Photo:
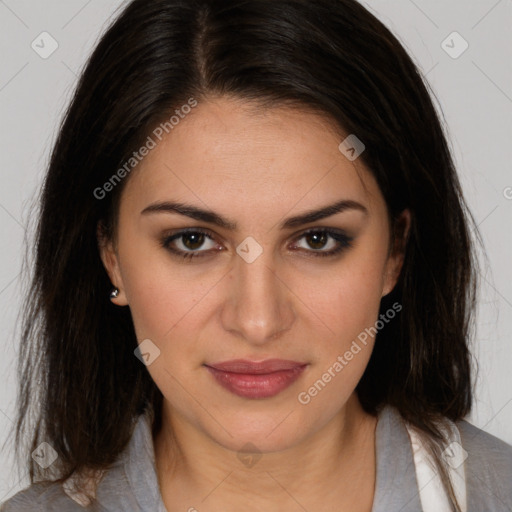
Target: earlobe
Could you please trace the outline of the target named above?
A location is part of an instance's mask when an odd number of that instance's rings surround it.
[[[112,284],[112,289],[108,298],[117,305],[128,305],[128,302],[124,292],[124,286],[119,267],[119,263],[117,254],[115,250],[113,242],[105,236],[104,231],[101,224],[98,224],[97,233],[98,247],[100,258]]]

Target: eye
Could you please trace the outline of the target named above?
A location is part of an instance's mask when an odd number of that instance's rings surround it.
[[[176,256],[191,260],[195,258],[211,255],[212,251],[221,250],[216,244],[212,235],[208,230],[197,228],[189,228],[164,237],[161,242],[162,246]],[[295,243],[293,247],[301,249],[315,257],[322,257],[333,256],[352,246],[353,239],[341,231],[329,229],[319,229],[317,228],[308,230],[295,239]],[[296,244],[303,239],[307,244]]]
[[[303,233],[297,240],[305,240],[305,245],[294,245],[309,252],[315,257],[320,257],[333,256],[352,246],[353,238],[338,230],[320,229],[316,228]]]
[[[208,231],[197,228],[192,228],[194,229],[182,230],[170,236],[166,236],[161,242],[161,245],[175,255],[190,259],[198,257],[203,257],[205,254],[200,253],[207,253],[216,247],[213,238]],[[205,249],[204,247],[205,242],[208,242]],[[199,250],[202,246],[204,250]]]

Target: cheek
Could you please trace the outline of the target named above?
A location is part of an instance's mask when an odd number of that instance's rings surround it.
[[[331,333],[344,343],[349,342],[368,326],[374,324],[378,315],[382,293],[385,256],[376,246],[375,251],[369,252],[358,251],[351,254],[335,269],[320,279],[310,281],[303,293],[307,297],[312,311],[318,315]]]
[[[300,404],[306,405],[304,412],[310,416],[327,417],[333,416],[352,394],[368,363],[373,348],[375,328],[380,306],[382,275],[382,258],[357,259],[325,280],[323,287],[311,287],[308,295],[313,313],[322,318],[323,325],[327,327],[324,331],[326,335],[317,340],[315,351],[315,364],[307,381],[298,398]]]
[[[123,255],[122,262],[122,277],[137,337],[140,341],[147,338],[154,340],[156,344],[161,344],[163,340],[187,314],[199,300],[201,293],[202,286],[184,272],[171,272],[172,266],[164,250],[158,246],[156,242],[149,242],[127,230],[120,239],[120,251]]]
[[[130,309],[138,339],[149,338],[154,339],[156,344],[164,344],[166,340],[172,338],[186,326],[189,331],[193,331],[195,322],[200,309],[201,298],[206,295],[208,290],[207,286],[189,279],[185,282],[175,278],[167,272],[158,272],[152,269],[140,268],[130,276]]]

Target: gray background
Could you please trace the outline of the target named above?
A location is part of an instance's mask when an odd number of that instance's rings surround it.
[[[477,330],[473,351],[479,367],[474,411],[469,419],[478,426],[512,444],[512,283],[510,267],[512,260],[512,149],[512,0],[373,0],[363,3],[397,35],[427,77],[438,99],[445,117],[452,148],[469,204],[482,232],[490,265],[483,268]],[[20,303],[20,266],[27,223],[33,209],[31,202],[40,185],[61,116],[76,82],[76,76],[116,8],[124,3],[118,0],[0,0],[0,44],[2,59],[0,70],[1,146],[0,205],[0,324],[2,328],[0,370],[3,376],[0,394],[0,444],[5,441],[13,420],[16,394],[16,355],[18,343],[15,333],[16,317]],[[0,503],[28,484],[27,475],[13,471],[12,451],[8,443],[0,455]],[[58,49],[46,59],[41,58],[30,46],[45,30],[58,42]],[[449,55],[442,45],[455,56],[463,47],[463,40],[449,35],[457,31],[470,47],[456,59]]]

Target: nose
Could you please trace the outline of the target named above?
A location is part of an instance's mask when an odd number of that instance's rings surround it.
[[[270,256],[267,258],[265,252],[254,261],[249,263],[242,258],[237,258],[228,278],[230,282],[228,296],[222,310],[221,319],[224,329],[236,335],[252,345],[262,345],[274,339],[280,334],[290,329],[294,321],[295,317],[292,303],[293,293],[274,268]]]

